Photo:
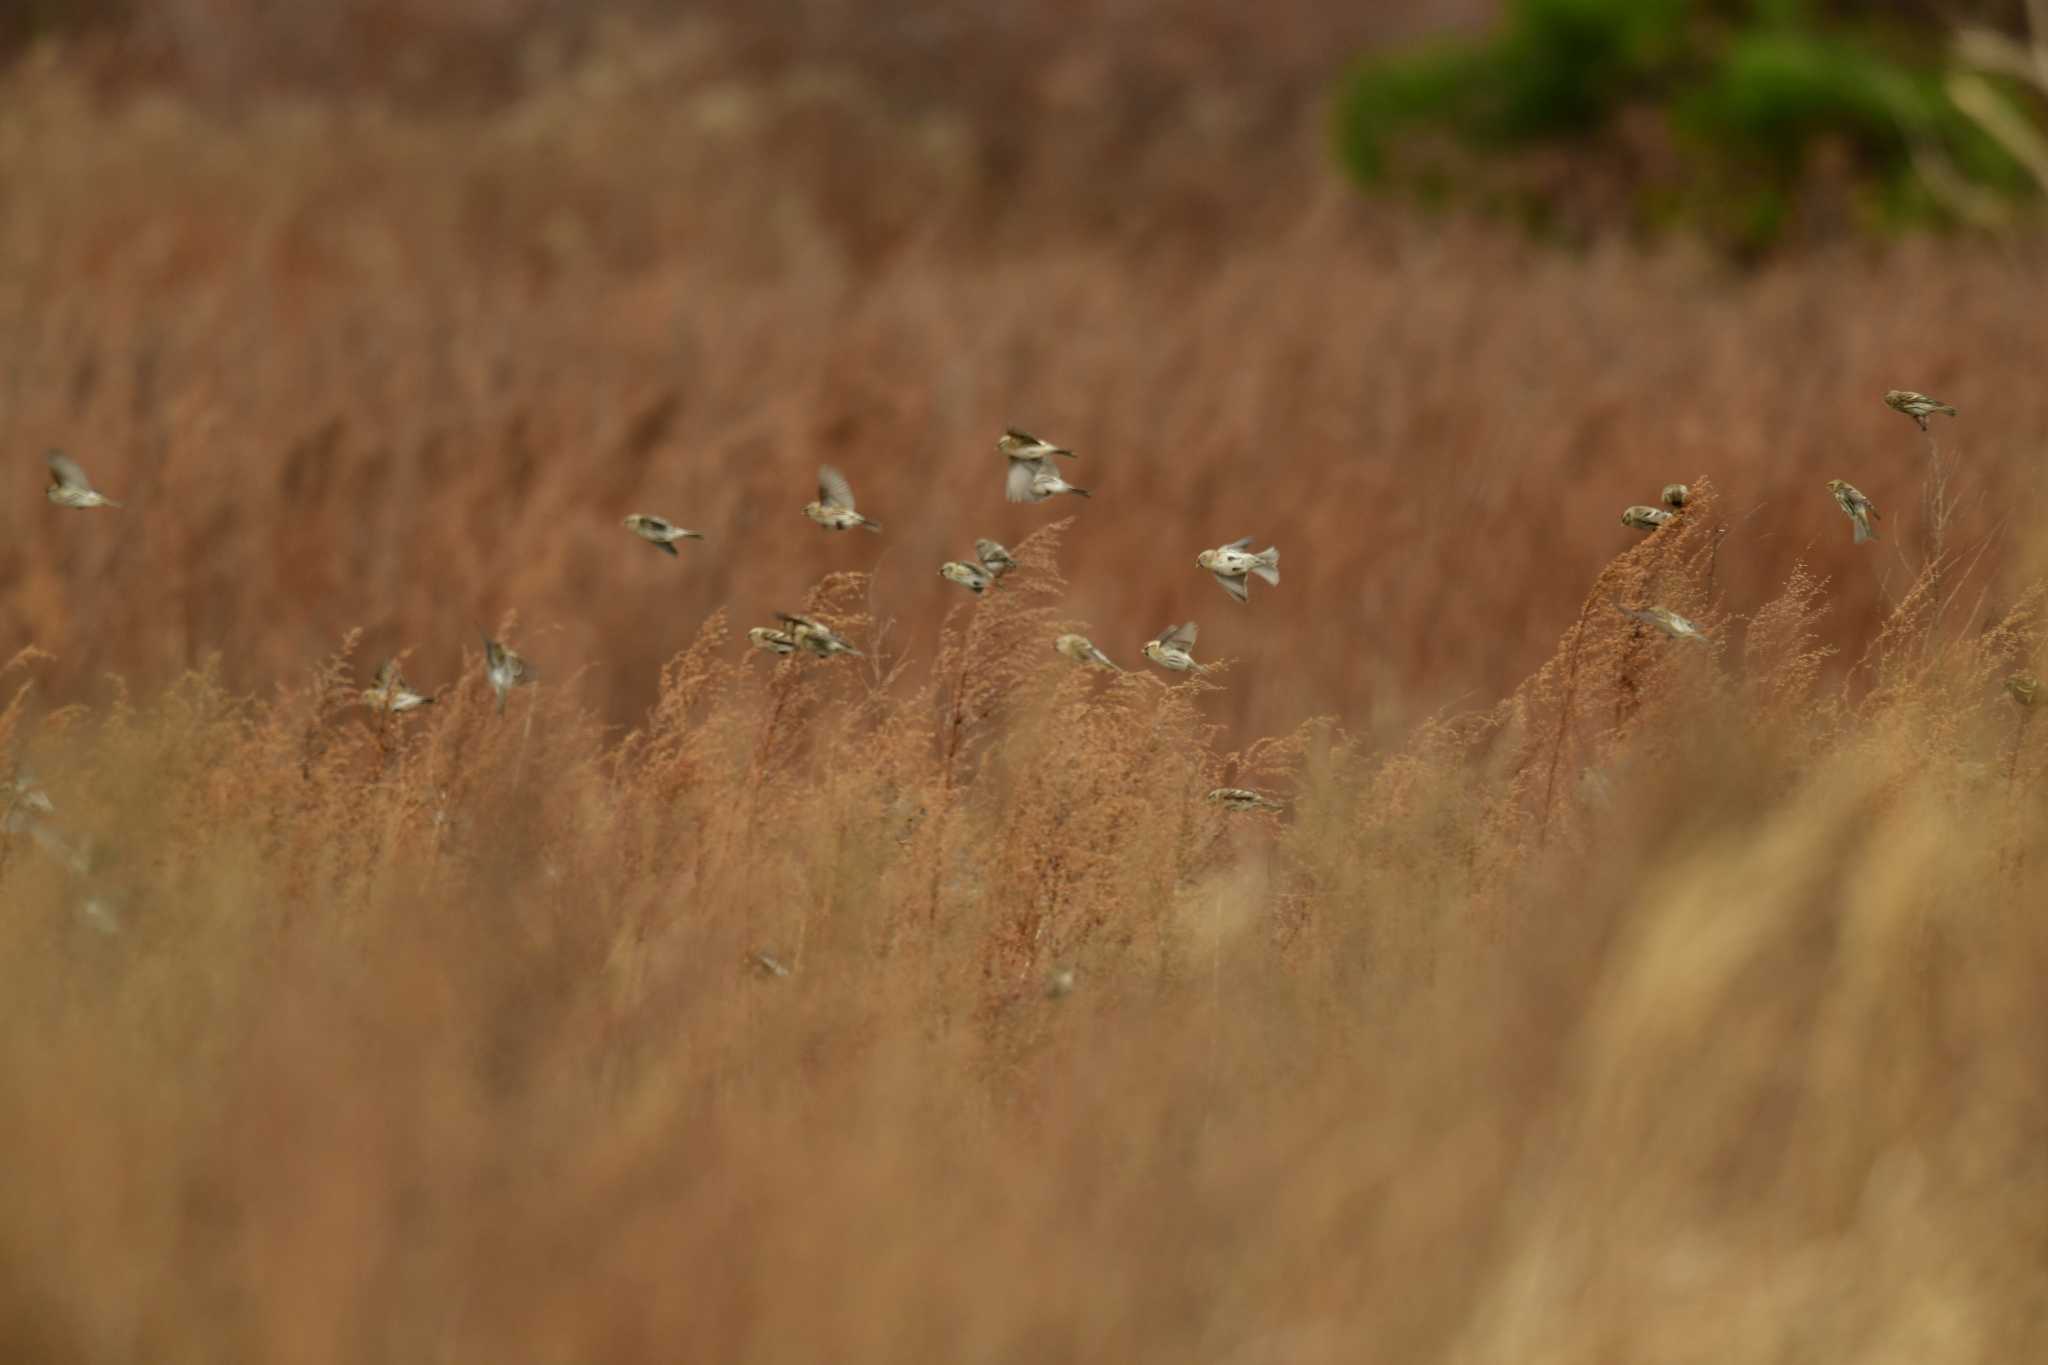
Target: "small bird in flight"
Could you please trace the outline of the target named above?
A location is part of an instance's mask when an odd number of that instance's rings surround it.
[[[501,715],[505,709],[507,696],[513,688],[537,681],[537,672],[524,658],[484,633],[485,658],[487,678],[497,697],[497,710]]]
[[[1089,491],[1066,482],[1047,461],[1018,460],[1012,462],[1007,476],[1006,495],[1011,502],[1040,502],[1062,493],[1091,497]]]
[[[992,583],[1019,566],[1018,562],[1006,548],[999,543],[987,538],[979,538],[975,543],[977,558]]]
[[[1854,525],[1853,543],[1858,544],[1879,538],[1871,523],[1872,519],[1882,519],[1870,499],[1854,486],[1840,479],[1830,479],[1826,485],[1837,503]]]
[[[828,658],[841,653],[864,657],[860,651],[826,625],[804,617],[785,613],[777,613],[778,619],[788,627],[788,634],[797,646],[821,658]]]
[[[990,574],[979,565],[949,561],[941,565],[939,572],[941,576],[966,588],[979,597],[994,580]]]
[[[1252,543],[1252,537],[1245,537],[1221,547],[1202,551],[1197,558],[1198,565],[1210,571],[1226,592],[1240,603],[1249,601],[1248,576],[1253,574],[1276,587],[1280,580],[1277,548],[1271,547],[1254,555],[1245,549]]]
[[[748,638],[755,647],[779,656],[786,656],[794,653],[798,647],[796,638],[788,632],[766,627],[753,627],[748,632]]]
[[[1084,636],[1070,633],[1059,636],[1055,643],[1055,648],[1058,653],[1076,662],[1120,672],[1124,671]]]
[[[1906,390],[1891,390],[1885,394],[1884,401],[1887,406],[1913,418],[1923,432],[1928,430],[1927,416],[1938,413],[1954,416],[1958,415],[1956,408],[1924,394]]]
[[[1626,616],[1653,627],[1674,638],[1697,640],[1710,643],[1710,639],[1690,620],[1666,608],[1655,606],[1638,609],[1626,607],[1617,601],[1612,604]]]
[[[1657,529],[1672,520],[1672,513],[1663,509],[1642,505],[1635,505],[1627,508],[1621,515],[1620,521],[1626,526],[1647,531]]]
[[[1689,487],[1682,483],[1673,483],[1665,485],[1659,499],[1669,509],[1679,509],[1685,506],[1689,498]]]
[[[363,702],[373,709],[398,714],[425,705],[432,704],[435,698],[412,691],[403,680],[396,658],[386,660],[377,672],[374,685],[363,693]]]
[[[633,514],[623,518],[623,525],[637,535],[672,557],[677,556],[676,542],[686,539],[706,539],[701,532],[679,528],[662,517],[644,514]]]
[[[90,479],[79,464],[60,451],[52,450],[45,456],[51,481],[46,489],[47,500],[56,505],[80,510],[100,507],[121,508],[122,504],[93,489]]]
[[[2041,680],[2035,675],[2025,672],[2016,672],[2008,677],[2005,683],[2005,688],[2022,708],[2032,708],[2040,698],[2042,690]]]
[[[1007,428],[997,440],[997,449],[1012,461],[1047,461],[1054,457],[1077,458],[1072,451],[1042,440],[1017,428]]]
[[[1155,639],[1142,646],[1144,655],[1156,664],[1173,671],[1205,671],[1205,666],[1194,661],[1190,652],[1196,641],[1198,630],[1197,624],[1191,621],[1183,625],[1166,627]]]
[[[1263,810],[1279,811],[1284,809],[1284,804],[1251,789],[1220,787],[1208,793],[1206,800],[1232,812]]]
[[[859,514],[855,509],[855,501],[850,485],[844,475],[834,467],[826,465],[819,470],[818,500],[804,506],[805,515],[828,530],[843,531],[858,526],[878,534],[883,530],[880,525]]]

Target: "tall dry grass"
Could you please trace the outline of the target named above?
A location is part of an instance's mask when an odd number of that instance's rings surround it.
[[[647,724],[609,733],[569,686],[543,681],[496,715],[476,662],[431,711],[386,722],[355,705],[359,642],[272,699],[246,701],[203,672],[150,696],[29,717],[50,661],[18,658],[0,735],[51,795],[50,840],[0,842],[7,1030],[0,1031],[0,1351],[13,1360],[701,1359],[1530,1360],[2025,1359],[2040,1353],[2048,1111],[2042,1104],[2048,742],[1997,683],[2044,658],[2039,593],[1998,618],[1933,612],[1931,565],[1838,685],[1821,642],[1834,590],[1803,565],[1755,612],[1734,611],[1716,570],[1729,496],[1706,486],[1681,518],[1603,567],[1549,662],[1499,704],[1438,717],[1389,753],[1331,720],[1232,753],[1202,703],[1244,671],[1179,683],[1077,670],[1045,647],[1073,607],[1059,525],[1018,545],[1025,567],[984,600],[958,602],[924,666],[736,654],[721,616],[669,662]],[[886,637],[863,576],[833,574],[803,604],[867,645]],[[1680,604],[1714,635],[1710,646],[1647,634],[1607,602]],[[1224,779],[1287,795],[1289,814],[1232,818],[1200,799]]]
[[[1910,244],[1815,256],[1738,278],[1680,249],[1556,258],[1490,230],[1361,207],[1323,177],[1311,103],[1169,76],[1190,50],[1136,22],[1118,31],[1159,64],[1104,123],[1124,66],[993,52],[986,103],[897,97],[874,51],[689,27],[567,50],[497,101],[429,112],[401,97],[241,81],[272,47],[235,32],[211,72],[139,97],[47,55],[0,77],[0,444],[19,461],[0,539],[0,779],[30,771],[52,810],[0,790],[0,1358],[25,1361],[684,1360],[2027,1360],[2042,1354],[2044,733],[1998,684],[2043,657],[2041,544],[2022,510],[2048,404],[2022,370],[2040,348],[2039,245]],[[1074,444],[1099,496],[1077,510],[1002,505],[992,434],[1010,420]],[[1219,673],[1185,682],[1077,671],[1049,643],[1080,627],[1127,665],[1160,624],[1193,616]],[[1283,545],[1285,584],[1236,608],[1192,564],[1194,552],[1251,530]],[[796,512],[828,451],[890,530],[881,540],[819,535]],[[740,637],[778,607],[828,618],[869,657],[774,662]],[[128,512],[64,516],[33,491],[45,443],[71,447]],[[1026,566],[979,601],[935,577],[981,533],[1010,543]],[[542,670],[499,716],[478,674],[475,626],[502,634]],[[354,703],[391,652],[439,703],[392,722]],[[1875,398],[1903,382],[1963,407],[1933,449]],[[629,509],[666,512],[715,536],[671,563],[616,525]],[[1886,540],[1857,550],[1820,484],[1839,475],[1877,498]],[[1614,517],[1674,477],[1699,493],[1678,523],[1640,539]],[[1222,782],[1285,795],[1285,815],[1230,818],[1201,799]],[[1681,609],[1712,643],[1649,635],[1613,602]]]

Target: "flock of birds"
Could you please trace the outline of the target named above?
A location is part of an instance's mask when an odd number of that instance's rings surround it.
[[[1879,538],[1871,522],[1882,519],[1870,497],[1843,479],[1829,479],[1825,486],[1853,526],[1853,542],[1859,545]],[[1625,526],[1649,532],[1669,523],[1688,500],[1689,490],[1685,484],[1667,484],[1660,495],[1661,506],[1633,505],[1623,510],[1620,520]],[[1675,638],[1708,642],[1709,637],[1687,618],[1663,606],[1629,607],[1617,601],[1612,603],[1621,613]],[[1913,418],[1922,432],[1928,431],[1927,417],[1936,414],[1957,415],[1956,408],[1917,391],[1889,390],[1882,401],[1892,409]]]
[[[1041,502],[1060,495],[1091,496],[1061,476],[1059,461],[1076,459],[1074,452],[1012,427],[997,438],[996,449],[1007,461],[1005,495],[1010,502]],[[776,626],[758,626],[747,631],[751,645],[777,656],[862,657],[862,651],[822,620],[779,612]],[[1250,536],[1200,553],[1196,560],[1235,602],[1248,603],[1253,577],[1275,587],[1280,581],[1277,547],[1254,552]],[[840,532],[858,528],[880,535],[882,526],[859,511],[849,479],[830,465],[820,468],[817,499],[803,506],[804,515],[823,529]],[[975,541],[975,559],[942,563],[939,575],[979,596],[1020,565],[1003,545],[985,538]],[[72,509],[118,508],[123,505],[97,490],[79,464],[59,451],[48,454],[48,501]],[[482,632],[485,673],[501,714],[513,689],[538,680],[534,666],[509,647]],[[1145,658],[1165,670],[1184,673],[1208,669],[1193,657],[1199,627],[1193,620],[1169,625],[1141,647]],[[434,698],[407,685],[394,658],[383,663],[362,699],[372,709],[396,715],[433,703]],[[1830,479],[1825,486],[1851,523],[1856,545],[1879,538],[1872,522],[1882,519],[1871,498],[1846,480]],[[706,537],[658,515],[637,513],[624,517],[623,527],[669,556],[678,556],[678,543]],[[1671,522],[1688,501],[1689,489],[1682,483],[1664,487],[1657,506],[1632,505],[1620,514],[1623,525],[1650,533]],[[1709,637],[1694,623],[1670,608],[1654,605],[1632,607],[1615,600],[1616,610],[1673,638],[1707,642]],[[1957,409],[1921,392],[1894,389],[1884,394],[1885,405],[1912,418],[1924,433],[1933,414],[1957,415]],[[1052,642],[1056,652],[1080,665],[1124,671],[1086,636],[1069,633]],[[1217,788],[1207,799],[1231,810],[1280,809],[1280,803],[1261,793],[1243,788]],[[2030,706],[2041,686],[2028,675],[2017,675],[2007,685],[2017,700]]]
[[[1058,461],[1076,459],[1074,452],[1010,427],[995,442],[1007,465],[1005,495],[1010,502],[1042,502],[1059,495],[1092,496],[1060,475]],[[747,636],[754,646],[777,656],[862,657],[862,651],[824,621],[787,612],[777,614],[778,625],[751,627]],[[1248,537],[1198,554],[1197,561],[1237,603],[1249,602],[1251,577],[1279,585],[1278,548],[1252,552]],[[842,472],[828,464],[819,470],[817,498],[803,507],[804,515],[823,529],[840,532],[858,528],[880,535],[882,526],[859,511],[850,482]],[[1020,565],[1007,549],[992,539],[976,540],[974,561],[948,561],[939,567],[940,576],[981,596]],[[57,450],[47,455],[49,502],[72,509],[119,508],[123,505],[99,492],[78,462]],[[539,680],[532,664],[508,646],[481,631],[486,678],[501,714],[513,689]],[[431,704],[435,698],[408,685],[395,657],[383,662],[361,700],[374,710],[395,716]],[[1209,668],[1192,657],[1199,626],[1192,621],[1169,625],[1141,649],[1154,664],[1173,672],[1202,672]],[[634,513],[622,519],[625,529],[674,558],[679,542],[706,539],[702,532],[682,527],[660,515]],[[1065,633],[1054,640],[1055,651],[1079,664],[1124,671],[1085,636]],[[1261,792],[1227,786],[1210,792],[1207,799],[1229,810],[1280,810],[1282,804]]]
[[[999,436],[995,447],[1007,462],[1006,495],[1011,502],[1040,502],[1060,495],[1091,496],[1061,476],[1059,461],[1076,459],[1074,452],[1012,427]],[[86,871],[86,857],[57,838],[39,819],[54,807],[28,772],[18,769],[0,790],[0,831],[31,834],[76,870]],[[822,620],[779,612],[776,625],[749,629],[750,644],[777,657],[862,655],[862,651]],[[1253,577],[1275,587],[1280,582],[1277,548],[1252,552],[1250,537],[1200,552],[1196,560],[1235,602],[1248,603]],[[859,511],[850,483],[840,471],[828,465],[820,469],[817,498],[803,507],[804,515],[823,529],[840,532],[858,528],[880,535],[882,526]],[[980,596],[1021,566],[1004,546],[985,537],[975,542],[975,559],[942,563],[939,576]],[[60,451],[48,454],[48,501],[60,507],[82,510],[123,506],[95,488],[81,465]],[[513,689],[539,680],[534,666],[509,647],[482,631],[485,673],[501,714]],[[386,659],[361,699],[369,708],[393,717],[430,704],[436,699],[407,685],[396,659]],[[1209,668],[1193,658],[1199,627],[1191,621],[1167,627],[1141,647],[1146,659],[1173,673],[1202,672]],[[1870,498],[1846,480],[1830,479],[1825,486],[1853,527],[1854,544],[1878,539],[1873,523],[1882,518]],[[1659,506],[1631,505],[1620,515],[1623,525],[1649,533],[1671,523],[1689,501],[1687,485],[1669,484],[1661,491]],[[664,553],[677,557],[679,542],[706,538],[657,515],[637,513],[624,518],[623,527]],[[1611,604],[1626,616],[1676,639],[1708,641],[1698,626],[1675,611],[1656,605],[1631,607],[1617,600]],[[1891,390],[1883,401],[1927,431],[1931,414],[1958,415],[1955,407],[1913,390]],[[1069,633],[1053,640],[1054,651],[1082,666],[1124,671],[1086,636]],[[1229,811],[1282,810],[1283,803],[1259,791],[1222,786],[1208,793],[1207,800]],[[2032,674],[2015,673],[2005,687],[2029,713],[2045,690]],[[1067,969],[1051,978],[1047,994],[1064,995],[1074,987],[1073,971]],[[787,975],[789,968],[764,953],[756,964],[772,975]]]

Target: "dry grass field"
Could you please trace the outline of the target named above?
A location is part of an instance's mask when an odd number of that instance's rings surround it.
[[[181,1],[139,21],[167,75],[142,82],[95,46],[27,55],[0,84],[0,631],[0,779],[31,770],[50,811],[0,788],[0,1358],[12,1361],[1990,1361],[2048,1353],[2048,1047],[2039,1000],[2048,962],[2048,736],[2001,683],[2048,666],[2048,547],[2033,509],[2048,418],[2039,241],[1846,245],[1739,274],[1682,246],[1554,254],[1484,225],[1360,201],[1324,167],[1313,91],[1339,47],[1401,31],[1400,7],[1156,29],[1143,5],[1078,6],[999,49],[942,33],[971,75],[795,4],[780,27],[709,21],[528,44],[434,98],[354,71],[360,27],[202,44]],[[994,434],[1013,421],[1073,445],[1089,502],[1005,504]],[[1246,532],[1282,546],[1283,585],[1232,604],[1192,558]],[[829,619],[867,658],[774,661],[743,638],[779,608]],[[846,468],[885,536],[826,536],[799,515],[822,458]],[[44,446],[70,448],[125,510],[60,512],[36,492]],[[355,702],[379,660],[397,651],[438,705],[385,721]],[[1187,681],[1142,667],[1140,641],[1190,616],[1217,671]],[[504,633],[542,672],[496,714],[478,659],[477,626]],[[1024,566],[979,601],[935,576],[986,534]],[[711,536],[670,561],[619,528],[628,510],[660,511]],[[1902,384],[1958,404],[1933,447],[1877,397]],[[1615,518],[1674,478],[1698,494],[1676,523],[1643,538]],[[1873,495],[1885,539],[1859,548],[1822,485],[1838,475]],[[1084,629],[1132,674],[1083,672],[1050,650],[1061,629]],[[1666,639],[1609,602],[1675,607],[1711,638]],[[1201,798],[1225,782],[1284,797],[1283,813],[1227,814]],[[344,74],[333,89],[294,66],[326,49]]]

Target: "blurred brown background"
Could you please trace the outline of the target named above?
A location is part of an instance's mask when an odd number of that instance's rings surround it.
[[[1834,642],[1854,649],[1917,562],[1922,442],[1877,396],[1901,384],[1956,402],[1965,545],[2011,522],[2048,429],[2036,361],[2048,348],[2039,243],[1971,237],[1826,245],[1744,272],[1681,243],[1557,252],[1501,227],[1360,196],[1329,158],[1324,109],[1331,79],[1356,52],[1489,18],[1489,4],[786,4],[172,3],[9,9],[13,63],[0,80],[0,443],[13,470],[0,509],[0,637],[53,650],[48,698],[105,700],[107,673],[147,685],[220,653],[228,685],[257,692],[303,671],[361,625],[368,656],[410,647],[421,684],[448,682],[478,625],[518,612],[520,648],[614,723],[632,724],[653,698],[658,668],[720,607],[751,625],[835,569],[870,568],[893,648],[926,654],[959,594],[934,572],[984,534],[1009,542],[1070,511],[1071,613],[1120,662],[1169,619],[1201,622],[1204,655],[1245,661],[1206,708],[1239,735],[1274,732],[1320,712],[1382,736],[1447,703],[1492,699],[1547,656],[1599,565],[1632,540],[1616,516],[1670,480],[1710,474],[1736,512],[1720,565],[1728,610],[1748,611],[1805,555],[1835,581]],[[992,437],[1013,422],[1074,447],[1093,502],[1009,506]],[[1235,606],[1192,562],[1198,550],[1247,533],[1282,547],[1283,586]],[[822,459],[844,467],[884,538],[825,536],[799,516]],[[61,515],[39,496],[44,447],[70,449],[127,512]],[[1861,554],[1821,484],[1850,477],[1886,511],[1885,542]],[[672,563],[619,528],[629,510],[663,513],[712,537]],[[2020,567],[1992,557],[1987,581],[2001,594]]]

